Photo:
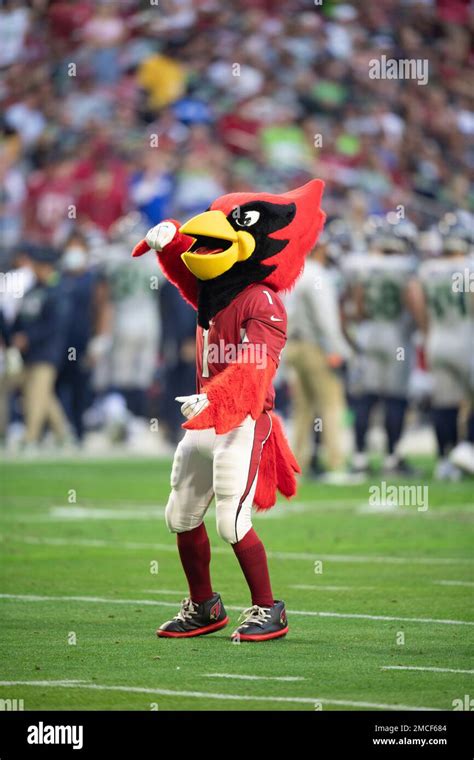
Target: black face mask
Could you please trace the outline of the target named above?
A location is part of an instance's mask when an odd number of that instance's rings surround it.
[[[210,280],[198,281],[198,324],[206,330],[209,326],[209,320],[233,301],[238,294],[251,284],[261,282],[275,270],[276,266],[265,264],[265,260],[274,256],[284,249],[289,240],[275,240],[269,235],[289,225],[295,216],[296,210],[295,204],[275,204],[264,201],[253,201],[234,209],[226,218],[236,231],[244,230],[253,236],[255,243],[255,248],[251,256],[246,260],[235,264],[227,271],[218,277]],[[246,224],[246,220],[252,217],[250,212],[259,212],[258,220],[253,224]]]

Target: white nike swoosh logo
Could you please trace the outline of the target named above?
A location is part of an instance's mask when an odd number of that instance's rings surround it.
[[[282,321],[284,320],[276,317],[277,316],[272,315],[271,314],[270,320],[273,321]]]

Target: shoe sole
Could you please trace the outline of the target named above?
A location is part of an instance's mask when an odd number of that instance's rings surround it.
[[[256,635],[241,634],[233,635],[231,639],[236,639],[242,641],[249,641],[253,642],[262,641],[278,638],[285,636],[289,630],[288,626],[281,630],[267,634],[262,635],[254,634]]]
[[[205,635],[221,629],[227,625],[229,621],[228,616],[222,620],[210,625],[187,632],[175,632],[157,629],[156,634],[158,637],[171,638],[184,638],[195,637],[201,635]]]

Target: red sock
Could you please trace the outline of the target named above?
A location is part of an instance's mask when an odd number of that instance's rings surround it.
[[[213,595],[209,569],[211,556],[208,535],[203,522],[199,526],[191,530],[177,534],[177,543],[181,561],[189,586],[190,597],[194,603],[201,603],[210,599]]]
[[[233,545],[233,548],[241,567],[251,592],[252,604],[264,607],[271,607],[274,603],[268,568],[266,553],[263,544],[252,527],[241,540]]]

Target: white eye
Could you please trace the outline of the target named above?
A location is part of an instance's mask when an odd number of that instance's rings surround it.
[[[241,227],[248,227],[252,226],[259,220],[260,216],[260,212],[256,211],[245,211],[241,213],[239,208],[237,207],[232,213],[233,216],[237,225]]]

